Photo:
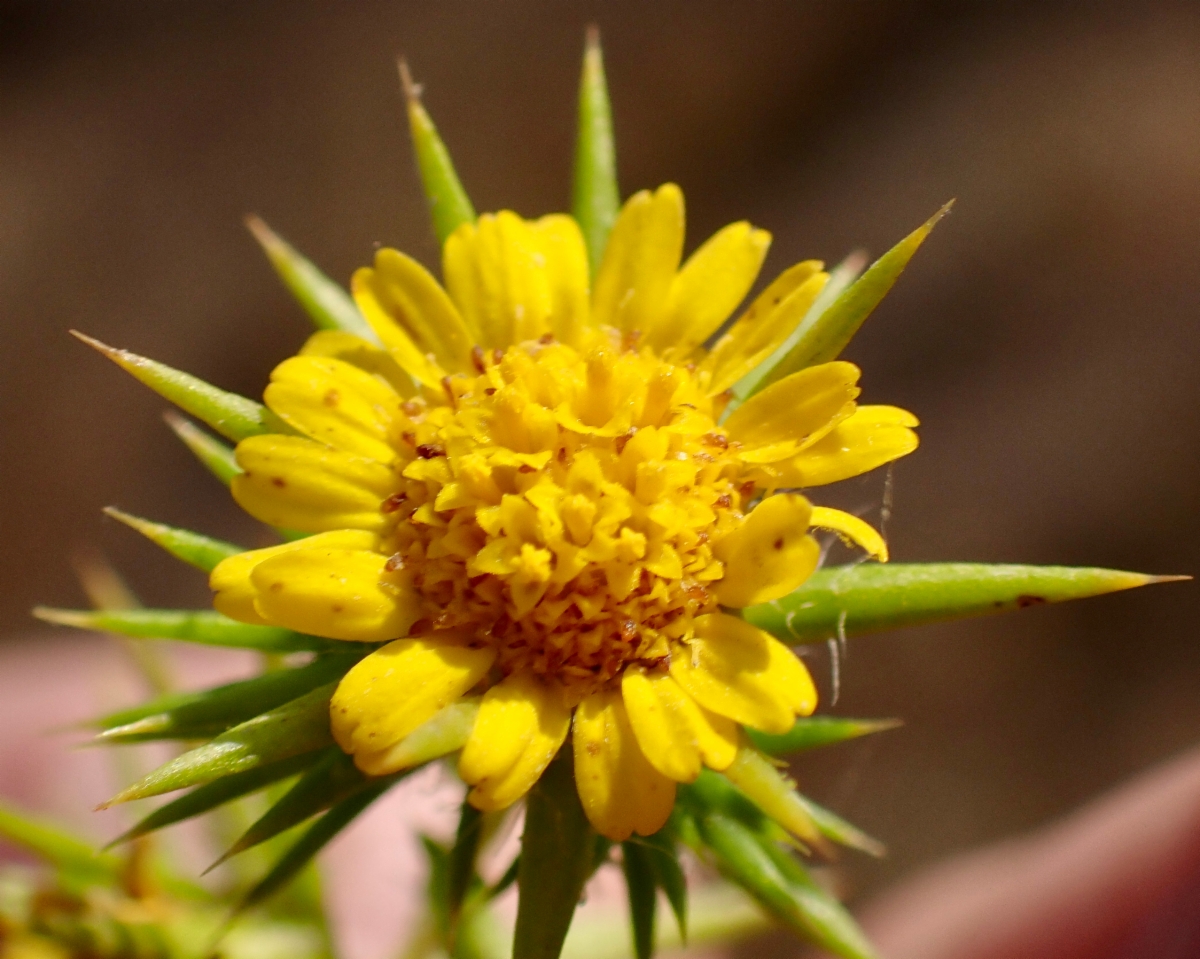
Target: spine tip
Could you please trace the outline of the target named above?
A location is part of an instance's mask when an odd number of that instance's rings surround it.
[[[414,82],[408,62],[405,57],[400,57],[397,61],[402,90],[406,100],[410,107],[419,106],[422,90],[420,86]]]

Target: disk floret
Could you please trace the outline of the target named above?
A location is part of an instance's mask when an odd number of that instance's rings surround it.
[[[694,370],[665,361],[613,330],[601,330],[579,350],[547,336],[488,353],[476,352],[479,374],[446,377],[444,402],[410,399],[394,430],[401,489],[385,504],[397,521],[386,542],[389,570],[407,575],[427,604],[410,635],[458,629],[495,647],[500,673],[527,671],[559,681],[573,702],[617,678],[628,663],[660,667],[691,634],[693,617],[717,610],[712,584],[724,574],[712,544],[741,523],[745,487],[736,448],[716,423],[725,398],[710,398]]]

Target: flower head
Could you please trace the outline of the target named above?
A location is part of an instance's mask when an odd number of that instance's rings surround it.
[[[753,286],[770,235],[741,222],[720,230],[681,265],[684,231],[683,194],[671,184],[634,195],[621,210],[594,281],[579,226],[564,214],[527,222],[508,210],[463,224],[444,243],[443,286],[413,258],[386,248],[353,277],[352,293],[379,342],[326,330],[274,370],[264,402],[292,432],[258,434],[239,443],[233,497],[266,523],[315,535],[225,560],[212,574],[216,608],[232,618],[342,640],[386,643],[344,676],[330,705],[334,737],[366,774],[385,775],[405,766],[405,738],[460,696],[483,695],[458,766],[477,808],[502,809],[526,794],[570,735],[582,806],[596,829],[613,840],[658,831],[673,807],[675,784],[730,765],[739,747],[739,725],[780,733],[816,707],[816,688],[792,651],[729,611],[779,598],[799,586],[817,566],[820,551],[809,528],[829,528],[886,560],[884,541],[861,519],[811,504],[797,489],[858,475],[915,449],[914,417],[894,407],[857,406],[859,369],[843,361],[821,363],[782,377],[734,408],[731,387],[784,343],[829,279],[818,262],[800,262],[767,287],[710,350],[704,347]]]

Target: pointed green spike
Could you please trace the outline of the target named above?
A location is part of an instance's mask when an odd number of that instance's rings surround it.
[[[619,212],[620,202],[617,180],[615,142],[610,102],[604,69],[598,29],[593,25],[588,28],[579,90],[577,134],[572,192],[572,214],[583,234],[588,253],[591,276],[595,277],[600,265],[609,234]]]
[[[686,879],[679,862],[673,831],[669,825],[653,835],[629,840],[640,844],[646,852],[658,886],[662,889],[674,914],[682,943],[687,941],[687,910],[688,892]]]
[[[47,863],[77,879],[97,883],[111,881],[121,874],[122,864],[117,857],[98,853],[90,842],[75,836],[48,821],[25,814],[0,801],[0,837],[28,851]]]
[[[810,311],[791,339],[793,346],[769,371],[758,384],[758,389],[809,366],[830,361],[838,357],[866,319],[886,295],[919,247],[940,219],[948,213],[953,204],[953,200],[946,204],[925,223],[898,243],[878,260],[859,278],[821,312]]]
[[[246,550],[242,547],[213,539],[191,531],[147,520],[124,512],[114,507],[105,507],[104,511],[106,515],[132,528],[177,558],[209,573],[223,560]]]
[[[458,177],[447,149],[420,99],[420,89],[413,81],[406,61],[401,59],[398,64],[407,110],[414,150],[424,190],[430,205],[435,233],[441,245],[460,225],[476,220],[475,210]]]
[[[328,714],[329,702],[338,684],[333,682],[236,726],[203,745],[187,752],[162,766],[105,803],[100,808],[198,785],[229,775],[332,745]]]
[[[308,768],[296,783],[236,840],[234,844],[205,870],[205,874],[235,855],[262,843],[330,808],[359,791],[371,781],[354,765],[353,758],[336,748],[327,750],[318,761]],[[391,781],[397,781],[401,776],[391,776]]]
[[[201,430],[188,420],[180,416],[172,410],[164,412],[164,419],[176,435],[211,473],[225,485],[229,486],[234,476],[242,472],[236,461],[233,449]]]
[[[1146,585],[1191,578],[1175,576],[1156,576],[1094,568],[962,563],[911,564],[868,564],[820,569],[796,591],[774,602],[744,609],[745,620],[789,642],[808,643],[902,627],[985,615],[1036,605],[1085,598]]]
[[[840,263],[829,271],[829,279],[804,316],[784,342],[771,354],[733,386],[733,399],[722,415],[726,417],[742,402],[760,389],[776,366],[791,352],[799,338],[862,273],[868,262],[866,251],[858,250],[852,252]]]
[[[180,797],[159,807],[121,835],[109,842],[106,849],[205,813],[235,799],[245,796],[302,772],[332,752],[341,752],[336,746],[323,751],[310,752],[228,776],[200,786]]]
[[[622,843],[622,864],[628,895],[635,959],[650,959],[654,951],[657,904],[657,886],[655,874],[646,849],[637,842],[627,841]]]
[[[886,847],[880,842],[845,820],[801,794],[797,793],[797,797],[809,816],[825,838],[840,845],[858,850],[876,858],[880,858],[886,855]]]
[[[745,732],[758,748],[769,754],[780,755],[802,752],[896,728],[903,723],[898,719],[866,720],[827,716],[799,717],[790,731],[782,734],[770,734],[747,728]]]
[[[349,293],[340,285],[331,279],[278,235],[259,216],[251,215],[245,219],[246,225],[263,249],[281,280],[308,314],[317,329],[339,330],[362,338],[372,343],[378,343],[378,337],[366,322]]]
[[[521,959],[558,959],[585,882],[591,874],[595,855],[594,835],[581,806],[574,779],[573,757],[570,748],[565,748],[550,765],[528,794],[518,880],[520,891],[512,955]]]
[[[298,633],[283,628],[240,623],[212,610],[178,610],[144,609],[107,611],[71,610],[37,607],[32,611],[34,616],[45,622],[68,627],[105,632],[141,639],[171,639],[207,645],[258,650],[264,652],[281,653],[309,651],[342,653],[354,648],[351,644]]]
[[[239,914],[268,898],[298,874],[326,844],[385,792],[392,784],[389,779],[373,781],[359,792],[334,806],[311,826],[269,871],[265,877],[248,892],[235,909],[235,914]]]
[[[251,400],[215,387],[191,375],[126,350],[114,348],[72,329],[72,335],[91,346],[166,399],[207,424],[228,439],[239,441],[250,436],[266,433],[295,433],[266,407]]]
[[[747,796],[768,816],[807,846],[819,848],[823,844],[820,831],[804,802],[799,797],[792,782],[766,757],[744,741],[731,764],[718,775],[723,775]]]
[[[878,959],[875,952],[849,913],[816,883],[798,863],[769,840],[759,836],[741,822],[719,813],[710,813],[698,818],[697,824],[702,842],[714,855],[718,869],[729,879],[747,891],[780,920],[808,941],[845,959]]]
[[[244,680],[205,690],[167,695],[135,707],[113,713],[87,724],[91,728],[115,731],[121,727],[141,722],[149,729],[168,732],[173,728],[207,724],[223,725],[228,728],[259,715],[341,677],[364,655],[370,652],[370,647],[345,656],[324,656],[304,666],[273,671]]]

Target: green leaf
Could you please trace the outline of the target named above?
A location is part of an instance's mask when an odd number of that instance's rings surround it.
[[[821,313],[811,310],[789,340],[794,344],[757,384],[760,389],[790,374],[810,366],[836,359],[891,288],[912,257],[933,228],[954,204],[950,201],[925,223],[886,253]]]
[[[719,813],[710,813],[696,820],[702,841],[714,855],[718,869],[728,878],[746,890],[777,918],[811,943],[846,959],[876,959],[876,953],[851,916],[836,900],[817,885],[799,864],[770,840],[757,835],[743,823]]]
[[[449,952],[449,941],[451,933],[451,925],[449,903],[449,852],[446,847],[427,835],[421,835],[420,839],[429,863],[429,873],[426,889],[428,903],[438,937]]]
[[[336,746],[325,750],[303,754],[228,776],[200,786],[180,797],[159,807],[128,830],[110,842],[106,848],[132,840],[157,830],[200,815],[233,800],[250,794],[303,771],[334,750],[341,752]]]
[[[650,959],[654,951],[655,928],[657,907],[657,887],[655,874],[646,849],[636,842],[628,841],[622,843],[623,867],[629,901],[635,959]]]
[[[5,803],[0,802],[0,837],[24,849],[78,881],[100,883],[112,881],[121,874],[121,861],[112,855],[98,854],[92,844],[71,834],[46,820],[21,813]]]
[[[222,647],[250,649],[266,652],[283,653],[308,651],[344,653],[351,644],[298,633],[283,628],[240,623],[212,610],[182,610],[142,609],[109,611],[71,610],[37,607],[32,614],[45,622],[76,628],[113,633],[133,638],[169,639]]]
[[[780,734],[772,734],[746,728],[745,732],[758,748],[769,754],[780,755],[797,753],[827,746],[868,735],[896,728],[902,724],[901,720],[894,719],[872,720],[855,719],[829,716],[799,717],[790,731]]]
[[[350,668],[370,651],[370,647],[356,653],[322,657],[305,666],[269,672],[262,675],[194,693],[176,693],[106,716],[87,725],[107,731],[101,734],[101,742],[138,742],[148,739],[201,738],[190,734],[196,729],[216,729],[212,736],[295,699],[324,684],[346,675]]]
[[[460,225],[476,220],[476,212],[459,179],[448,152],[431,119],[420,101],[420,89],[414,84],[406,62],[402,59],[398,63],[405,97],[413,145],[424,190],[430,205],[435,233],[441,245]]]
[[[590,27],[587,36],[579,91],[578,122],[572,194],[572,214],[582,231],[588,252],[591,276],[596,277],[611,229],[619,213],[620,203],[617,181],[615,146],[610,102],[607,88],[598,29]]]
[[[207,424],[226,438],[236,441],[264,433],[295,433],[283,421],[261,404],[241,396],[221,390],[191,375],[126,350],[114,348],[76,331],[71,331],[74,336],[91,346],[166,399]]]
[[[329,701],[338,683],[332,682],[230,729],[206,744],[189,751],[160,767],[104,804],[102,808],[203,783],[322,748],[332,743],[328,717]]]
[[[520,891],[512,955],[521,959],[557,959],[594,859],[594,835],[583,811],[575,784],[572,754],[569,748],[561,751],[528,794],[518,877]]]
[[[840,845],[860,851],[877,858],[886,855],[886,847],[880,842],[829,810],[819,805],[807,797],[797,793],[798,800],[805,808],[807,813],[824,837]]]
[[[631,840],[642,845],[653,868],[657,885],[663,890],[672,909],[679,929],[681,940],[687,941],[687,904],[688,894],[686,878],[679,863],[676,845],[672,834],[673,830],[669,826],[652,835]]]
[[[789,642],[806,643],[903,627],[991,614],[1030,606],[1089,597],[1189,577],[1157,576],[1094,568],[963,563],[909,564],[862,564],[817,570],[801,587],[780,600],[742,610],[745,620]]]
[[[210,572],[223,560],[246,550],[242,547],[208,537],[201,534],[134,516],[113,507],[105,507],[105,514],[132,528],[177,558],[206,572]]]
[[[373,781],[356,768],[351,757],[335,747],[327,750],[317,762],[312,764],[296,783],[235,841],[205,872],[209,871],[235,855],[262,843],[349,798]],[[394,783],[412,770],[407,770],[401,774],[386,777]]]
[[[733,386],[733,398],[721,416],[725,418],[744,401],[765,385],[767,378],[784,357],[789,354],[802,334],[861,274],[867,263],[867,257],[864,251],[854,251],[829,272],[829,278],[821,292],[792,332],[777,349]]]
[[[226,486],[230,485],[232,478],[242,472],[236,461],[233,449],[198,428],[190,421],[180,416],[172,410],[164,412],[164,419],[175,434],[210,472]]]
[[[768,759],[751,746],[743,743],[739,748],[734,761],[718,775],[723,775],[758,806],[769,817],[806,845],[821,846],[821,834],[803,801],[799,797],[792,782]]]
[[[341,285],[332,280],[273,231],[261,218],[252,215],[246,218],[246,225],[262,247],[276,272],[318,329],[338,330],[352,334],[373,343],[379,343],[377,336],[364,319],[350,295]]]
[[[446,896],[446,911],[449,930],[454,928],[467,894],[478,881],[476,863],[482,835],[483,814],[464,799],[460,807],[460,816],[454,844],[450,851],[447,865]]]
[[[519,871],[520,857],[518,854],[500,879],[492,886],[488,888],[486,896],[489,900],[494,898],[505,891],[516,882]]]
[[[392,785],[389,778],[373,781],[358,793],[338,803],[312,825],[269,871],[265,877],[249,891],[236,908],[235,913],[240,913],[267,899],[299,873],[320,850]]]

